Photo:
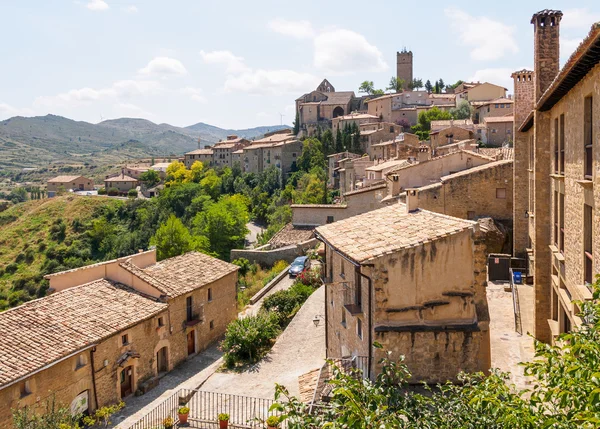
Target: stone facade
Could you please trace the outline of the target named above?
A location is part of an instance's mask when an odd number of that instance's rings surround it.
[[[514,116],[503,116],[501,117],[486,117],[484,120],[484,124],[486,128],[486,138],[485,143],[490,146],[498,147],[513,141]]]
[[[47,189],[48,197],[53,197],[59,190],[70,191],[68,190],[77,191],[87,191],[94,190],[94,183],[92,179],[87,178],[83,176],[59,176],[52,179],[48,180],[47,185]]]
[[[413,55],[412,51],[408,51],[405,49],[400,52],[397,52],[397,78],[404,80],[404,89],[407,89],[409,84],[413,81]]]
[[[460,126],[454,125],[449,127],[433,131],[430,133],[430,137],[431,145],[434,150],[440,146],[454,143],[454,142],[471,139],[472,139],[474,135],[474,131]]]
[[[213,164],[213,157],[214,153],[212,148],[206,147],[203,149],[199,149],[189,152],[184,155],[184,163],[186,168],[190,169],[193,164],[197,161],[202,162],[205,167],[211,167]],[[232,166],[234,161],[232,157]]]

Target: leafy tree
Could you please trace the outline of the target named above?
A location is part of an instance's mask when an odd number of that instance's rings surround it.
[[[299,112],[296,112],[295,121],[294,119],[293,128],[293,133],[294,135],[298,135],[300,131],[300,121]]]
[[[402,118],[395,121],[396,124],[403,127],[403,130],[406,131],[410,129],[411,127],[409,121],[403,118]]]
[[[204,164],[200,161],[195,161],[192,165],[190,169],[191,174],[190,176],[190,180],[196,183],[200,182],[203,176],[204,168]]]
[[[442,78],[440,78],[438,82],[438,86],[441,93],[444,90],[445,86],[445,84]]]
[[[335,145],[335,153],[339,153],[344,151],[343,142],[343,138],[342,133],[339,127],[338,128],[336,132]]]
[[[28,200],[28,194],[25,188],[23,187],[17,187],[13,189],[12,189],[7,198],[11,201],[16,204],[17,203],[24,202]]]
[[[390,81],[386,90],[391,90],[395,92],[396,93],[402,92],[404,88],[405,84],[405,80],[400,78],[395,77],[391,77]]]
[[[467,119],[471,118],[472,112],[472,110],[471,106],[467,100],[463,100],[459,105],[458,107],[450,110],[450,113],[453,119]]]
[[[168,166],[166,172],[166,184],[171,185],[177,183],[185,183],[190,181],[191,179],[192,172],[186,168],[184,164],[179,161],[175,161]]]
[[[373,90],[371,95],[381,96],[386,94],[385,93],[384,90],[380,89],[376,89],[374,90]]]
[[[27,406],[22,407],[12,410],[13,420],[13,427],[16,429],[80,429],[78,422],[80,416],[71,414],[70,408],[57,403],[54,395],[50,395],[52,396],[46,401],[44,413],[36,413],[34,408]]]
[[[374,92],[374,85],[373,81],[363,81],[360,85],[358,91],[360,93],[365,93],[371,96]]]
[[[315,167],[326,168],[325,156],[324,155],[322,143],[318,139],[312,138],[304,139],[302,152],[297,161],[297,166],[299,170],[307,172]]]
[[[433,90],[433,86],[430,81],[431,80],[427,80],[424,86],[426,91],[429,93],[431,93]]]
[[[200,185],[205,193],[209,195],[216,201],[219,197],[221,190],[221,179],[215,171],[214,169],[209,169],[206,173],[200,182]]]
[[[453,119],[449,112],[441,110],[437,107],[433,107],[433,108],[426,111],[420,113],[418,117],[418,124],[421,125],[422,129],[428,131],[431,129],[431,121],[440,120],[448,120]]]
[[[294,204],[321,204],[326,201],[327,196],[324,190],[325,188],[325,179],[324,179],[313,173],[307,173],[298,181],[298,187],[294,194]]]
[[[458,80],[457,82],[451,85],[447,85],[446,87],[447,91],[449,89],[453,90],[461,84],[465,82],[461,80]]]
[[[423,83],[422,79],[418,78],[412,78],[414,79],[410,82],[408,84],[409,89],[414,90],[418,90],[423,87]]]
[[[138,194],[137,190],[135,189],[130,189],[127,194],[128,197],[131,198],[137,198]]]
[[[189,231],[177,217],[171,215],[165,223],[161,225],[150,241],[151,244],[156,246],[157,254],[157,259],[160,260],[184,254],[194,248],[194,243]]]
[[[440,88],[439,83],[437,80],[434,85],[434,92],[435,94],[439,94],[441,92]]]
[[[324,155],[326,156],[335,153],[335,150],[333,138],[333,134],[331,130],[327,129],[323,134],[321,139],[323,147]]]
[[[160,182],[160,178],[159,173],[155,170],[149,169],[149,170],[141,174],[139,178],[140,182],[147,188],[151,188],[158,184]]]

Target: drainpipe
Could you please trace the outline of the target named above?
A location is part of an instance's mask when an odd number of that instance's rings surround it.
[[[368,324],[368,365],[367,374],[369,381],[371,378],[372,369],[373,351],[373,340],[372,336],[373,328],[373,314],[372,299],[373,295],[372,290],[372,279],[368,276],[363,273],[359,268],[358,272],[360,276],[367,279],[368,285]],[[373,266],[370,263],[369,266]]]
[[[96,347],[93,347],[90,352],[90,361],[92,376],[92,384],[94,397],[95,405],[95,409],[96,411],[99,407],[96,384],[95,366],[94,363],[94,354],[96,351]]]

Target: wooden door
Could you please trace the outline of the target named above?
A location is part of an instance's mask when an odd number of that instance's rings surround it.
[[[167,347],[162,347],[157,353],[157,369],[158,373],[164,372],[168,371],[168,362]]]
[[[121,398],[124,398],[132,394],[133,383],[132,382],[133,366],[128,366],[121,371],[120,379],[121,383]]]
[[[194,354],[195,352],[195,332],[196,331],[192,330],[188,333],[187,338],[188,356]]]

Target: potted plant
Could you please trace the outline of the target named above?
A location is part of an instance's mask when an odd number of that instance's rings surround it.
[[[272,415],[267,418],[266,422],[268,429],[277,429],[279,425],[279,417],[275,416]]]
[[[178,414],[179,422],[182,424],[186,424],[188,419],[189,411],[190,411],[189,407],[184,406],[180,408],[179,407]]]
[[[174,423],[173,419],[169,416],[163,420],[163,425],[165,429],[172,429],[174,425]]]
[[[219,424],[219,428],[222,429],[227,429],[228,427],[229,414],[225,413],[220,413],[218,416]]]

